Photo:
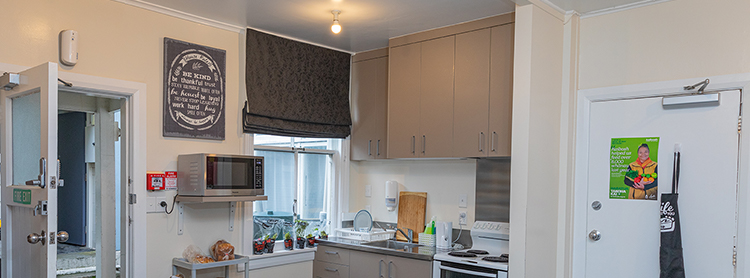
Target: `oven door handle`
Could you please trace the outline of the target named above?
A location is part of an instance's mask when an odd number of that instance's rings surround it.
[[[494,274],[479,272],[462,269],[456,268],[440,265],[439,269],[444,270],[446,270],[454,272],[472,275],[483,277],[496,278],[498,274]]]

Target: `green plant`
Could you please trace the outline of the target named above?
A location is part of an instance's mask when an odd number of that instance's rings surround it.
[[[301,220],[295,220],[294,222],[295,228],[295,232],[298,237],[302,237],[304,234],[305,229],[306,229],[309,224],[307,221]]]
[[[326,237],[327,235],[328,234],[324,231],[321,231],[320,233],[321,237]]]
[[[313,235],[312,234],[308,234],[307,236],[308,240],[309,238],[313,238]]]
[[[290,240],[291,238],[291,237],[290,233],[286,233],[284,236],[285,240]]]
[[[275,233],[271,238],[271,239],[276,240],[278,236],[278,233]]]

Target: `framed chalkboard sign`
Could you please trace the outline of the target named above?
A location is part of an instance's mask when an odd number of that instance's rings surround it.
[[[225,140],[225,124],[226,72],[226,51],[164,37],[164,86],[163,137],[174,137]]]

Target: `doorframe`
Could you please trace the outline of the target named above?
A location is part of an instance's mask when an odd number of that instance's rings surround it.
[[[135,194],[145,201],[146,195],[145,180],[138,177],[145,177],[146,171],[146,147],[147,143],[146,130],[146,103],[147,87],[145,83],[135,82],[81,74],[63,71],[59,71],[57,77],[73,84],[76,93],[87,93],[107,97],[115,97],[126,98],[122,107],[123,116],[127,117],[125,122],[126,126],[121,127],[127,144],[128,154],[123,156],[127,162],[123,164],[127,168],[123,173],[123,177],[131,177],[130,193]],[[125,241],[121,246],[125,254],[121,259],[126,267],[120,270],[127,277],[147,277],[147,229],[146,206],[143,202],[137,202],[122,211],[126,214],[122,217],[126,222],[129,216],[132,220],[132,225],[124,229]],[[29,67],[0,63],[0,72],[21,72],[31,67]],[[123,201],[127,202],[127,194],[123,194]],[[127,188],[128,183],[123,183],[123,188]]]
[[[572,234],[566,237],[570,242],[572,258],[569,263],[572,270],[572,277],[585,277],[587,233],[587,216],[588,162],[589,120],[592,102],[651,97],[660,97],[684,94],[683,86],[695,84],[706,78],[693,78],[687,79],[589,89],[579,90],[576,97],[576,110],[575,166],[572,193],[568,199],[569,203],[573,204],[568,215],[573,224]],[[744,277],[750,274],[750,248],[742,248],[750,243],[750,211],[748,205],[750,201],[750,156],[750,136],[744,136],[740,134],[738,192],[737,254],[736,277]],[[711,81],[706,90],[710,91],[739,89],[743,100],[750,98],[750,73],[737,74],[708,77]]]

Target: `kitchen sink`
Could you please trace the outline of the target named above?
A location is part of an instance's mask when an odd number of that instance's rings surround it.
[[[420,244],[401,242],[392,240],[385,240],[381,241],[377,241],[362,243],[362,245],[364,245],[374,247],[390,249],[399,250],[408,250],[414,247],[418,247],[422,245],[418,245]]]

